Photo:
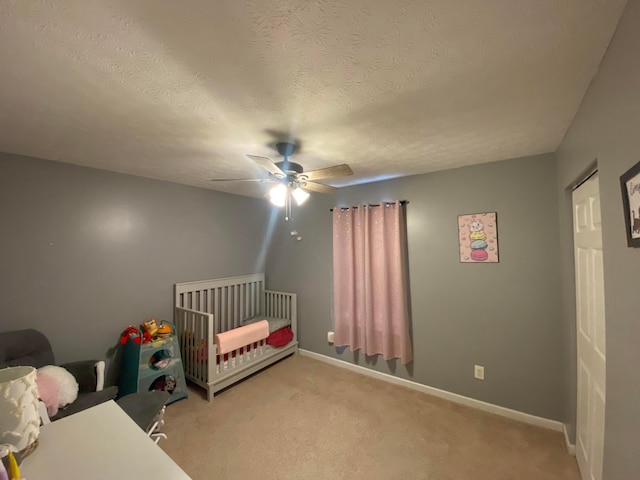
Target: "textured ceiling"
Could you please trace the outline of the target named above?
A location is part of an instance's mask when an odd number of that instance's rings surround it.
[[[377,0],[165,1],[1,0],[0,11],[0,150],[248,195],[262,195],[263,184],[212,184],[209,179],[255,177],[261,172],[244,153],[278,157],[269,144],[290,137],[301,141],[302,149],[295,159],[309,170],[348,162],[356,175],[326,183],[339,186],[553,151],[562,139],[599,64],[624,7],[625,0]]]

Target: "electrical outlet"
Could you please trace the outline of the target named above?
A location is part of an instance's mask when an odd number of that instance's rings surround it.
[[[475,378],[480,380],[484,380],[484,366],[476,365],[474,367],[474,376]]]
[[[334,332],[330,331],[327,335],[327,339],[328,343],[334,343]]]

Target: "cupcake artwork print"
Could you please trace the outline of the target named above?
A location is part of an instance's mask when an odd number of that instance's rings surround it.
[[[462,215],[458,216],[458,234],[460,257],[461,263],[497,263],[499,258],[498,253],[497,216],[497,212],[488,212]]]

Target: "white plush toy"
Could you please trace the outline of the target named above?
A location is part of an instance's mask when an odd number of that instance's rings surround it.
[[[59,387],[58,403],[58,407],[62,408],[76,400],[78,395],[79,386],[74,376],[63,367],[48,365],[38,369],[38,375],[45,375],[54,379]]]

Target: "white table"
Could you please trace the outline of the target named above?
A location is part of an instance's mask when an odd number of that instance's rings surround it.
[[[189,476],[147,436],[145,432],[112,400],[41,427],[38,446],[32,454],[25,458],[20,467],[22,476],[27,480],[67,480],[71,479],[114,480],[164,479],[171,480],[190,480]]]

